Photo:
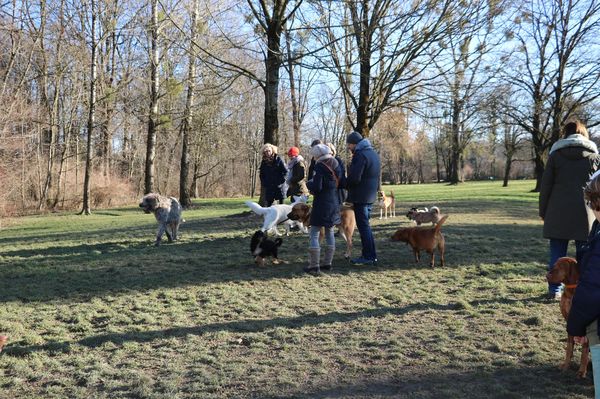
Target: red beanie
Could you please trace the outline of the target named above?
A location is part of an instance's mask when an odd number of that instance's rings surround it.
[[[300,152],[298,147],[291,147],[288,151],[288,156],[293,157],[298,156]]]

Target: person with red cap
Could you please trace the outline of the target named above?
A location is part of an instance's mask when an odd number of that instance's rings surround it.
[[[294,203],[294,196],[308,195],[308,190],[306,184],[306,168],[304,159],[300,153],[299,148],[294,146],[289,149],[287,154],[290,160],[287,165],[288,172],[286,178],[286,183],[288,187],[286,195],[287,197],[291,197],[291,202]]]

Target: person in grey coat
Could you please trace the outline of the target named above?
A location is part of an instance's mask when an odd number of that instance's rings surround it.
[[[549,239],[550,255],[548,270],[552,269],[557,259],[566,255],[569,241],[574,240],[576,248],[576,257],[580,261],[580,250],[587,240],[594,217],[593,213],[586,207],[583,196],[583,189],[590,177],[596,170],[600,164],[600,157],[595,143],[590,140],[587,130],[580,121],[573,121],[566,124],[564,128],[564,138],[560,139],[552,146],[542,179],[539,197],[539,215],[543,221],[543,237]],[[561,293],[561,285],[548,283],[548,298],[560,299]]]

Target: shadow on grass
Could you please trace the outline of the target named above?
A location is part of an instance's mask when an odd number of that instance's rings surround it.
[[[391,315],[400,316],[417,311],[455,311],[463,308],[462,304],[455,302],[451,302],[447,304],[429,303],[416,303],[401,307],[382,307],[362,310],[354,312],[331,312],[323,314],[308,314],[292,317],[280,317],[268,319],[249,319],[245,320],[215,323],[190,327],[177,327],[158,330],[103,334],[91,336],[77,341],[51,342],[41,345],[22,346],[17,343],[9,344],[4,350],[5,355],[22,356],[34,352],[42,351],[49,352],[68,352],[73,344],[94,348],[110,343],[117,345],[121,345],[128,342],[146,342],[175,337],[185,337],[189,335],[202,335],[210,333],[226,332],[233,333],[257,333],[279,328],[299,329],[308,326],[319,326],[329,324],[350,322],[366,318],[377,318]],[[484,304],[517,302],[522,303],[537,302],[541,299],[537,297],[521,299],[498,299],[482,301],[473,301],[471,305],[476,306]]]
[[[437,367],[433,370],[424,369],[421,373],[408,375],[400,369],[394,379],[376,378],[366,379],[349,383],[312,388],[305,388],[297,392],[287,392],[283,395],[257,394],[252,397],[268,399],[280,399],[292,397],[301,399],[306,398],[421,398],[425,399],[454,398],[505,398],[509,399],[532,398],[540,398],[557,399],[578,397],[582,398],[593,397],[593,385],[589,379],[583,381],[575,379],[572,373],[559,371],[553,365],[524,365],[498,366],[488,369],[477,368],[466,370],[449,369],[445,371]]]
[[[256,268],[249,252],[249,236],[262,223],[260,217],[243,213],[236,216],[190,220],[182,226],[182,241],[157,248],[152,246],[157,224],[90,231],[93,244],[81,243],[87,237],[79,237],[73,246],[54,245],[38,249],[7,248],[0,252],[0,265],[4,275],[0,282],[0,302],[15,300],[38,301],[72,297],[88,297],[129,290],[140,290],[234,281],[265,280],[276,278],[293,278],[300,274],[306,258],[307,236],[297,233],[285,239],[280,255],[289,264]],[[461,225],[449,224],[443,228],[446,239],[446,260],[448,269],[481,263],[535,263],[545,259],[546,243],[541,237],[541,227],[529,225]],[[405,244],[389,241],[395,221],[374,224],[373,229],[376,238],[379,260],[378,267],[357,267],[351,265],[340,256],[345,245],[338,237],[338,254],[335,259],[333,275],[391,270],[427,269],[429,257],[424,253],[420,264],[415,264],[412,252]],[[61,241],[67,234],[37,236],[49,244]],[[521,272],[527,275],[539,275],[539,268],[527,265]],[[360,239],[357,231],[354,236],[354,256],[360,254]]]

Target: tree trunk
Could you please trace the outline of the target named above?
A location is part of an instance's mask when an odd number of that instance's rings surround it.
[[[188,187],[190,155],[189,151],[191,128],[193,113],[196,66],[195,64],[196,60],[195,45],[196,37],[196,29],[198,10],[198,0],[195,0],[191,24],[191,36],[189,50],[188,81],[188,87],[184,117],[181,130],[182,136],[182,150],[180,166],[179,189],[180,193],[179,195],[181,204],[185,209],[192,205],[190,194]]]
[[[92,148],[92,136],[95,123],[96,89],[97,71],[96,62],[97,44],[95,36],[96,22],[95,0],[91,0],[91,57],[90,80],[89,114],[88,113],[87,132],[86,157],[83,193],[83,204],[80,214],[91,215],[90,200],[90,187]]]
[[[299,106],[297,97],[296,92],[296,88],[294,72],[294,64],[290,41],[291,41],[289,31],[286,30],[285,34],[286,38],[286,45],[288,61],[288,71],[290,86],[290,91],[292,111],[293,142],[293,146],[300,147],[300,123]]]
[[[268,42],[267,56],[265,60],[266,74],[266,80],[264,88],[265,97],[264,120],[264,143],[270,143],[277,146],[279,141],[278,103],[279,69],[281,64],[280,39],[282,29],[278,22],[273,22],[271,27],[267,32],[267,44]]]
[[[144,193],[147,194],[152,192],[154,188],[154,163],[156,148],[156,140],[158,121],[158,95],[159,89],[158,66],[159,62],[158,45],[158,23],[157,4],[158,0],[152,0],[151,5],[152,10],[151,33],[150,73],[151,77],[150,110],[148,122],[147,140],[145,170],[145,176]]]

